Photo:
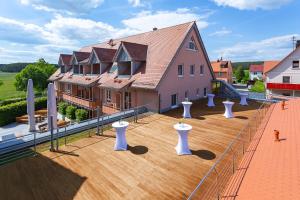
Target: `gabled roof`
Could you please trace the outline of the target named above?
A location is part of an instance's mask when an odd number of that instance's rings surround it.
[[[264,66],[263,64],[251,64],[249,68],[249,71],[252,72],[263,72]]]
[[[148,46],[146,45],[134,43],[129,42],[121,41],[121,45],[120,45],[119,49],[121,48],[125,48],[130,57],[133,61],[146,61],[147,56],[147,52]],[[118,51],[119,53],[119,50]]]
[[[280,61],[264,61],[264,72],[263,70],[264,73],[273,69]]]
[[[75,58],[78,63],[79,63],[88,58],[89,58],[90,54],[90,52],[75,51],[74,50],[72,57],[73,58]],[[72,59],[69,61],[72,62]],[[72,64],[71,62],[70,64]]]
[[[195,28],[201,44],[198,48],[204,52],[204,55],[210,69],[212,77],[214,77],[214,75],[205,49],[199,33],[195,21],[156,30],[127,37],[113,40],[112,42],[105,42],[84,47],[79,51],[87,52],[91,52],[93,47],[111,49],[118,49],[122,43],[126,42],[131,44],[125,44],[125,46],[132,55],[133,57],[141,59],[140,57],[144,58],[146,55],[146,61],[145,72],[141,73],[139,77],[132,83],[132,87],[136,87],[150,89],[156,89],[162,78],[164,77],[168,67],[172,64],[174,57],[176,57],[179,50],[187,36],[193,28]],[[136,43],[132,46],[138,46],[142,48],[143,54],[134,53],[134,47],[132,50],[131,48],[132,43]],[[145,52],[146,45],[147,47],[147,55]]]
[[[226,72],[228,71],[228,67],[231,67],[228,65],[231,65],[231,62],[229,61],[212,61],[211,64],[212,67],[214,72],[216,73],[219,72]]]
[[[265,70],[265,73],[267,73],[271,71],[281,64],[281,63],[287,59],[289,59],[287,58],[293,54],[293,53],[300,49],[300,46],[299,46],[296,48],[291,52],[283,59],[281,61],[271,68],[267,70]]]
[[[112,49],[104,48],[93,47],[93,51],[96,55],[99,61],[102,62],[113,62],[113,59],[117,50],[116,49]]]
[[[71,62],[72,55],[68,54],[60,54],[60,58],[59,58],[64,66],[69,66],[70,64],[70,60]]]

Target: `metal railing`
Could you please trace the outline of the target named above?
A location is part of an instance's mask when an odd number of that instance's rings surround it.
[[[238,134],[232,142],[228,145],[226,149],[207,173],[192,192],[187,199],[189,200],[193,199],[202,200],[218,200],[227,195],[232,197],[232,193],[236,194],[237,190],[231,188],[229,192],[226,189],[230,181],[237,170],[246,170],[248,163],[241,163],[242,158],[247,155],[251,159],[251,153],[253,154],[260,139],[261,135],[268,120],[271,114],[271,109],[273,109],[272,103],[264,102],[257,110],[256,115],[251,118],[247,124]],[[242,164],[243,165],[240,169],[239,166]]]
[[[100,109],[98,109],[98,115],[94,118],[83,121],[79,123],[72,123],[68,126],[55,129],[53,129],[51,135],[51,130],[46,131],[48,132],[40,133],[36,132],[16,137],[9,138],[4,140],[0,141],[0,155],[25,148],[29,148],[33,147],[35,152],[37,144],[39,144],[56,141],[63,137],[67,142],[67,137],[86,131],[90,137],[93,134],[101,135],[105,129],[107,129],[110,124],[116,121],[124,119],[128,120],[132,120],[136,122],[140,116],[148,111],[147,106],[148,104],[145,105],[136,107],[120,111],[116,113],[105,115],[100,115]],[[12,131],[11,135],[15,134]],[[58,149],[58,143],[57,146]]]

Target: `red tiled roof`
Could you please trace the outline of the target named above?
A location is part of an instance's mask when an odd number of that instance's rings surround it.
[[[60,79],[64,76],[61,72],[61,69],[60,68],[56,70],[48,79],[48,81],[54,81]]]
[[[113,59],[117,50],[116,49],[100,48],[94,47],[93,49],[96,54],[98,58],[101,62],[113,62]]]
[[[279,64],[280,61],[264,61],[264,73],[269,71],[273,69],[277,64]]]
[[[147,50],[148,46],[146,45],[122,41],[123,42],[121,42],[127,51],[132,60],[137,61],[146,61],[147,55]]]
[[[233,194],[228,193],[229,197],[224,199],[249,200],[296,200],[300,199],[300,160],[299,156],[300,148],[300,136],[299,132],[300,128],[300,124],[298,120],[300,117],[300,99],[293,99],[286,102],[286,108],[282,111],[280,103],[276,103],[272,113],[263,132],[262,136],[258,137],[253,141],[259,143],[255,149],[252,143],[246,153],[254,151],[253,157],[245,156],[240,163],[246,163],[250,162],[249,166],[239,165],[237,174],[242,174],[241,170],[247,170],[244,177],[240,179],[241,183],[238,182],[237,187]],[[274,131],[278,129],[280,142],[275,142]],[[230,190],[235,183],[231,182],[228,186]]]
[[[114,79],[111,79],[105,82],[98,87],[105,88],[109,88],[116,89],[118,89],[116,90],[121,89],[127,86],[135,80],[133,79],[128,79],[118,78]]]
[[[264,65],[260,64],[251,64],[250,66],[250,70],[249,68],[250,72],[263,72],[264,70]]]
[[[100,76],[89,76],[75,75],[71,72],[68,72],[64,74],[64,75],[60,80],[60,82],[69,83],[78,84],[76,85],[90,86],[97,83],[100,78]]]
[[[66,54],[60,54],[60,57],[63,63],[63,65],[68,66],[70,65],[70,60],[71,62],[72,55]]]
[[[211,64],[212,67],[214,72],[227,72],[228,70],[229,65],[228,67],[229,64],[230,66],[230,61],[212,61]],[[227,67],[223,67],[225,66],[227,65]]]
[[[173,58],[192,27],[196,27],[195,22],[191,22],[169,27],[160,29],[127,37],[113,40],[113,46],[111,43],[105,42],[84,47],[79,51],[87,52],[91,52],[93,47],[101,48],[114,49],[118,49],[121,43],[122,42],[133,43],[137,43],[141,45],[148,46],[147,51],[146,65],[144,73],[140,73],[139,77],[132,83],[132,87],[138,87],[151,89],[155,89],[164,75],[167,68],[173,60]],[[131,51],[131,53],[138,57],[140,57],[140,55]],[[203,49],[205,56],[206,54],[204,46],[198,49]],[[144,57],[145,50],[141,56]],[[202,44],[201,37],[199,42]],[[206,57],[209,63],[207,56]],[[214,77],[214,74],[211,75]]]
[[[89,58],[90,54],[90,52],[75,51],[74,50],[73,54],[78,62],[80,62],[88,58]]]

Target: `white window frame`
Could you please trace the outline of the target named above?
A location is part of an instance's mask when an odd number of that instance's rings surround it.
[[[111,90],[110,89],[106,89],[106,102],[109,102],[110,104],[111,100]]]
[[[177,73],[178,77],[183,77],[184,75],[184,65],[183,64],[179,64],[177,67]],[[182,70],[182,74],[179,74],[179,69],[180,65],[182,68],[181,72]]]
[[[292,69],[299,69],[300,67],[300,61],[298,60],[293,60],[292,63]],[[294,62],[298,62],[298,66],[296,67],[294,67]]]
[[[200,76],[203,76],[204,74],[204,65],[202,63],[200,66]]]
[[[291,76],[282,76],[282,83],[286,84],[290,84],[291,82]],[[289,82],[288,83],[284,82],[284,78],[286,77],[289,77]]]
[[[190,76],[194,76],[195,74],[195,65],[193,64],[194,65],[190,65]],[[191,70],[192,69],[194,70]],[[194,73],[191,73],[192,72]]]

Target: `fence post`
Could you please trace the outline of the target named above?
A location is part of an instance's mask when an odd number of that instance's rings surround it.
[[[57,128],[56,139],[56,151],[58,151],[59,147],[59,128]]]
[[[99,135],[99,128],[100,118],[99,114],[100,116],[100,109],[98,105],[97,107],[97,130],[96,134]]]
[[[53,136],[53,116],[50,116],[50,134],[51,132],[50,141],[51,139],[50,144],[51,144],[50,151],[54,151]]]
[[[34,132],[34,148],[35,156],[37,154],[36,151],[36,132]]]

